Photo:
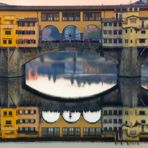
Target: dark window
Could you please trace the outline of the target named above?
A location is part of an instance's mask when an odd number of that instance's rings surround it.
[[[104,22],[104,26],[107,26],[107,22]]]
[[[12,44],[12,40],[8,40],[8,44]]]
[[[117,26],[117,22],[114,22],[114,26],[116,27]]]
[[[117,115],[117,110],[114,110],[114,115]]]
[[[11,31],[8,30],[6,31],[5,32],[6,35],[11,35]]]
[[[110,25],[108,26],[112,26],[112,23],[111,22],[107,23]]]
[[[145,111],[139,111],[140,116],[141,115],[145,115]]]
[[[104,115],[107,115],[107,110],[104,110]]]
[[[114,119],[114,123],[117,123],[117,119]]]
[[[11,124],[11,120],[6,120],[5,124]]]
[[[141,34],[145,34],[146,32],[147,31],[143,30],[142,29]]]
[[[145,124],[145,120],[141,120],[141,123],[144,124]]]
[[[3,44],[7,44],[7,40],[3,40]]]
[[[139,39],[140,44],[141,43],[145,43],[145,39]]]
[[[3,114],[5,117],[7,114],[7,112],[5,110]]]
[[[86,21],[96,21],[100,20],[101,16],[101,13],[99,12],[91,12],[87,11],[89,12],[84,12],[83,15],[83,20]]]
[[[117,30],[114,30],[114,35],[117,35]]]
[[[62,20],[65,21],[80,21],[80,12],[63,12],[62,15],[63,13],[62,18]]]
[[[83,131],[84,136],[96,136],[100,135],[100,128],[84,128]]]
[[[12,116],[12,111],[10,111],[9,114],[9,116]]]
[[[119,110],[119,115],[122,115],[122,110]]]
[[[122,123],[122,119],[119,119],[119,123]]]
[[[119,37],[118,41],[121,45],[122,42],[122,39],[120,38]],[[122,111],[121,112],[122,114]]]
[[[117,43],[117,39],[114,39],[114,43],[116,44]]]
[[[44,21],[59,21],[59,12],[43,12],[41,15],[41,20]]]
[[[119,30],[118,34],[119,33],[120,36],[122,34],[122,30]]]
[[[41,132],[42,136],[45,137],[59,137],[60,135],[60,128],[54,128],[42,127]]]
[[[109,110],[109,115],[112,115],[112,110]]]
[[[112,39],[109,39],[109,43],[112,43]]]
[[[80,128],[74,128],[70,127],[72,128],[63,128],[63,136],[80,136]]]

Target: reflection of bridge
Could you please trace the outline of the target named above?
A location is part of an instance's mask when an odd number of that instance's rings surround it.
[[[106,106],[125,106],[129,107],[144,106],[148,106],[148,103],[147,98],[148,92],[142,88],[141,89],[140,79],[136,78],[134,80],[132,79],[128,79],[122,78],[118,80],[118,82],[117,87],[115,87],[110,90],[96,96],[91,97],[83,100],[68,100],[63,102],[62,99],[58,101],[57,102],[57,98],[40,95],[35,92],[33,92],[29,89],[25,90],[27,89],[22,88],[22,80],[20,79],[9,79],[11,80],[5,79],[1,79],[0,82],[0,101],[1,107],[23,106],[38,106],[42,110],[61,111],[65,110],[78,111],[83,112],[81,111],[86,111],[90,110],[94,111]]]

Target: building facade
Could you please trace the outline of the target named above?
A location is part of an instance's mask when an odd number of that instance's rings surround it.
[[[84,6],[80,7],[72,6],[45,6],[47,7],[39,6],[22,6],[18,7],[14,6],[5,6],[0,8],[0,22],[1,20],[0,29],[0,36],[1,40],[0,45],[1,48],[6,48],[10,47],[19,48],[36,48],[47,42],[64,41],[93,41],[97,42],[105,47],[113,47],[134,46],[138,46],[143,47],[147,46],[147,27],[148,5],[134,4],[133,5],[111,6]],[[133,41],[127,41],[127,37],[134,37]],[[131,27],[133,31],[131,34]],[[140,24],[137,26],[134,24]]]

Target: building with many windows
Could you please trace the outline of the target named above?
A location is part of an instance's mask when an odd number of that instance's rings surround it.
[[[101,6],[44,6],[18,6],[20,7],[6,5],[0,7],[0,36],[1,40],[0,44],[0,48],[32,48],[36,48],[47,42],[68,41],[88,41],[97,42],[104,47],[115,48],[113,47],[119,48],[125,46],[134,46],[143,47],[147,46],[147,26],[148,6],[140,4],[131,4],[133,5]],[[135,26],[135,24],[139,24],[141,26]],[[129,38],[134,38],[130,41]]]

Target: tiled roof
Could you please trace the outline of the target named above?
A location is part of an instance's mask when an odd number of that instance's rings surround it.
[[[4,10],[11,11],[46,11],[61,10],[114,10],[120,8],[135,7],[139,7],[141,9],[147,9],[148,11],[148,5],[144,4],[146,5],[142,4],[133,4],[131,5],[100,5],[96,6],[98,5],[92,6],[17,6],[13,5],[3,6],[0,7],[0,11]]]

